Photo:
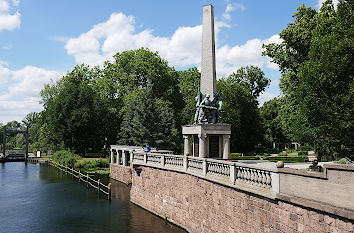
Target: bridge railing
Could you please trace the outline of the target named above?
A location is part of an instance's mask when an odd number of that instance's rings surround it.
[[[205,158],[201,158],[177,155],[150,153],[148,152],[140,151],[138,152],[132,152],[131,163],[134,165],[141,165],[160,168],[170,170],[186,173],[193,175],[225,185],[234,187],[243,190],[252,192],[267,197],[274,198],[279,191],[279,175],[272,169],[264,169],[241,163]]]

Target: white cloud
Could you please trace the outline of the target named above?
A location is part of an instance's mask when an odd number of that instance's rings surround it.
[[[7,1],[3,0],[0,0],[0,13],[3,12],[7,12],[8,11],[10,7]]]
[[[274,98],[279,96],[279,94],[275,94],[270,92],[263,92],[263,94],[262,92],[258,98],[259,104],[259,106],[261,106],[265,103],[263,102],[266,102],[270,100],[274,99]]]
[[[153,35],[153,31],[149,29],[144,30],[140,32],[136,32],[135,27],[135,22],[133,16],[127,16],[122,13],[113,13],[106,22],[95,25],[88,32],[84,33],[77,37],[69,39],[65,46],[68,54],[74,56],[77,63],[85,63],[91,65],[101,65],[106,60],[112,60],[112,56],[117,52],[121,52],[132,49],[137,49],[141,47],[145,47],[157,52],[172,65],[176,67],[182,67],[194,65],[199,66],[201,58],[201,42],[202,26],[198,25],[193,27],[178,27],[171,37],[161,37]],[[215,24],[216,40],[217,44],[216,53],[217,69],[218,75],[227,75],[233,72],[241,66],[254,65],[277,69],[276,65],[270,63],[268,58],[261,56],[262,48],[262,44],[275,42],[279,43],[281,41],[278,34],[264,40],[256,38],[248,41],[242,45],[236,45],[232,46],[226,45],[219,46],[218,41],[218,35],[223,27],[231,27],[227,23],[217,21]]]
[[[3,67],[9,65],[5,62],[0,60],[0,85],[7,83],[9,79],[10,74],[10,70],[9,69],[5,67]]]
[[[0,84],[2,84],[2,89],[0,89],[0,122],[5,123],[14,120],[22,120],[26,114],[35,111],[37,112],[42,110],[42,106],[39,103],[39,93],[46,83],[48,83],[52,80],[56,80],[64,74],[61,72],[49,70],[32,66],[27,66],[19,70],[10,70],[9,68],[5,67],[6,63],[0,61]]]
[[[37,97],[41,89],[43,88],[44,84],[48,83],[52,80],[55,80],[63,75],[61,72],[47,70],[40,68],[32,66],[28,66],[16,71],[11,71],[12,85],[8,88],[10,96],[17,96],[19,95],[33,97]]]
[[[55,35],[57,36],[53,36],[49,37],[49,39],[55,41],[65,43],[71,38],[66,36],[61,36]]]
[[[11,13],[10,10],[10,6],[9,1],[4,0],[0,0],[0,32],[3,30],[12,30],[20,27],[21,21],[21,15],[18,11],[14,13]],[[12,1],[12,5],[16,7],[17,5],[18,7],[19,1],[14,0],[16,1]]]
[[[317,4],[317,8],[320,9],[323,3],[324,2],[327,0],[318,0]],[[339,0],[332,0],[332,2],[335,8],[336,8],[338,3],[339,3]]]
[[[230,13],[234,11],[240,9],[238,10],[245,11],[246,9],[246,8],[243,4],[237,3],[231,4],[233,3],[227,3],[225,11],[222,15],[223,19],[229,21],[231,20],[231,15]]]
[[[261,54],[263,50],[262,45],[270,43],[280,43],[281,41],[279,35],[273,35],[273,36],[264,40],[256,38],[257,39],[248,40],[245,44],[241,45],[236,45],[232,47],[228,45],[224,45],[216,50],[216,54],[217,70],[218,76],[225,76],[235,71],[242,66],[253,65],[260,67],[265,67],[274,69],[278,69],[278,66],[275,64],[270,62],[269,58],[262,56]]]
[[[18,6],[20,2],[19,0],[12,0],[13,7],[14,6]]]
[[[2,47],[4,50],[8,50],[12,49],[12,44],[7,44],[9,45],[6,45]]]
[[[232,4],[233,3],[228,3],[226,7],[225,13],[226,11],[226,13],[230,13],[231,12],[240,9],[238,10],[245,11],[247,9],[244,5],[240,3],[236,3]]]

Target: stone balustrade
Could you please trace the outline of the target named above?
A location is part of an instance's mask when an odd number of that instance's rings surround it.
[[[202,158],[185,156],[159,153],[155,152],[146,152],[141,148],[122,146],[114,148],[117,152],[117,164],[128,166],[131,164],[136,165],[141,165],[176,171],[186,173],[218,183],[254,193],[274,199],[279,191],[279,179],[276,170],[264,170],[245,164],[206,158]],[[131,155],[127,161],[127,154]],[[110,160],[114,163],[114,158]]]
[[[115,146],[111,148],[111,163],[116,171],[119,166],[123,171],[127,170],[127,174],[142,166],[154,168],[191,175],[214,183],[273,199],[289,201],[304,206],[317,209],[344,217],[350,219],[354,219],[354,205],[352,199],[354,192],[354,186],[352,185],[354,181],[354,166],[344,165],[324,165],[324,172],[310,172],[288,168],[267,168],[254,165],[207,158],[203,158],[187,156],[175,155],[168,153],[160,153],[157,151],[149,152],[145,152],[142,147]],[[117,173],[115,177],[122,176]],[[326,192],[328,195],[321,195]],[[123,181],[127,178],[124,176]],[[321,197],[320,202],[318,197]]]

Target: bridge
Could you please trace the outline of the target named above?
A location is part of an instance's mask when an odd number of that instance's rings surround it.
[[[313,172],[285,167],[281,168],[253,164],[246,164],[235,161],[177,155],[156,151],[147,152],[138,147],[111,145],[111,162],[110,166],[112,178],[130,185],[130,201],[184,228],[190,232],[353,232],[354,226],[354,186],[354,165],[326,164],[323,172]]]
[[[2,153],[0,153],[0,162],[10,162],[25,161],[26,159],[26,151],[24,150],[19,149],[15,149],[13,150],[7,150],[5,151],[5,155]]]
[[[29,143],[28,134],[28,128],[27,126],[25,130],[23,130],[19,128],[6,128],[5,126],[3,133],[3,141],[2,150],[0,153],[0,162],[9,162],[22,161],[26,161],[26,160],[28,156],[28,147]],[[25,150],[19,149],[6,150],[6,136],[9,134],[17,134],[20,133],[24,134],[26,139],[26,143]]]

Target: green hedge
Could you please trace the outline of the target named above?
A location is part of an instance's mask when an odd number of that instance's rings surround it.
[[[231,159],[242,160],[259,160],[263,157],[261,156],[239,156],[231,154],[230,153],[230,157]]]
[[[104,168],[109,168],[109,159],[99,159],[97,160],[85,161],[81,161],[75,164],[75,167],[81,170],[89,171],[96,170]]]
[[[294,157],[277,156],[273,157],[268,157],[263,159],[273,162],[282,161],[288,163],[298,163],[305,162],[307,161],[307,157],[302,156]]]
[[[54,161],[58,162],[63,165],[70,167],[73,167],[77,160],[75,156],[72,152],[63,150],[64,151],[59,151],[55,152],[52,158]]]

